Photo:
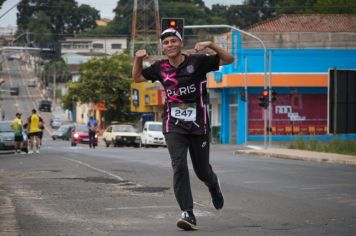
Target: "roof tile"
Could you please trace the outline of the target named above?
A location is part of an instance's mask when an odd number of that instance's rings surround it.
[[[247,27],[247,31],[254,32],[356,32],[356,14],[315,14],[305,15],[289,14],[287,15],[282,15],[263,22],[258,23],[248,28]]]

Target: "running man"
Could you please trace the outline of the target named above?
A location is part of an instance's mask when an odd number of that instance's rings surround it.
[[[30,150],[29,148],[28,154],[31,154],[35,152],[38,153],[40,153],[39,149],[40,145],[40,135],[41,131],[40,126],[41,122],[43,122],[43,119],[38,115],[36,110],[34,109],[32,110],[32,114],[28,119],[28,130],[29,144]],[[36,149],[34,151],[34,141]]]
[[[166,55],[167,59],[157,61],[148,68],[143,69],[143,59],[148,56],[145,49],[137,50],[132,71],[132,76],[135,82],[142,82],[146,80],[155,81],[160,81],[164,88],[166,93],[166,102],[163,117],[163,131],[167,144],[172,163],[173,173],[173,184],[175,196],[182,212],[181,217],[177,222],[178,227],[185,230],[191,230],[196,229],[196,219],[193,212],[193,202],[187,162],[187,156],[188,148],[190,154],[194,170],[198,178],[205,183],[209,190],[211,195],[213,204],[216,209],[222,209],[224,204],[224,200],[218,179],[209,162],[209,134],[210,130],[207,109],[208,103],[206,86],[207,82],[206,73],[218,70],[220,65],[231,64],[234,60],[233,56],[215,44],[209,41],[196,43],[194,50],[198,52],[208,48],[214,51],[216,55],[196,54],[187,55],[182,53],[183,42],[180,33],[174,29],[170,28],[163,31],[160,38],[163,53]]]
[[[21,113],[16,113],[16,117],[12,122],[11,126],[15,133],[15,153],[21,153],[21,148],[23,140],[22,127]]]
[[[96,143],[95,142],[95,138],[98,126],[98,125],[97,121],[92,117],[94,116],[90,116],[88,123],[87,121],[87,126],[89,130],[89,147],[91,148],[95,148]]]

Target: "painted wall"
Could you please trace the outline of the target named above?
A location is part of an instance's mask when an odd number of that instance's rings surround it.
[[[262,49],[241,49],[241,41],[236,41],[232,48],[233,53],[238,49],[237,56],[238,64],[235,63],[224,67],[208,79],[208,87],[211,89],[221,89],[221,143],[226,144],[230,143],[229,137],[231,133],[229,107],[229,95],[232,93],[238,93],[238,132],[237,144],[243,143],[248,139],[253,139],[252,132],[248,127],[253,125],[253,114],[252,110],[261,109],[256,107],[257,97],[261,92],[265,81],[265,70],[264,63],[266,62],[266,72],[271,68],[272,87],[276,90],[282,100],[286,101],[291,99],[293,91],[297,91],[302,98],[304,108],[297,112],[301,114],[306,111],[306,116],[312,117],[316,117],[322,121],[315,125],[305,124],[307,126],[299,126],[299,133],[312,133],[317,134],[319,133],[326,134],[325,125],[327,117],[327,98],[328,76],[329,70],[335,67],[338,69],[356,69],[356,49],[352,50],[334,49],[279,49],[267,50],[267,55],[265,62],[264,59],[264,54]],[[284,124],[283,132],[275,127],[274,134],[280,133],[280,137],[288,137],[289,133],[293,132],[293,127],[287,130]],[[242,98],[240,94],[244,89],[245,84],[247,86],[248,100]],[[273,114],[276,119],[280,116],[287,116],[280,114]],[[319,105],[318,111],[313,111],[313,107]],[[271,52],[271,65],[269,65],[269,52]],[[272,109],[276,111],[277,102]],[[233,34],[239,35],[239,33],[235,32]],[[313,100],[318,101],[316,105]],[[242,39],[237,35],[237,39]],[[269,78],[268,72],[266,79]]]

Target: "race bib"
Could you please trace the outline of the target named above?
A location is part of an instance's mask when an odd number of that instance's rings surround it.
[[[172,117],[186,121],[195,121],[196,119],[196,104],[194,103],[172,103],[171,110],[171,115]]]

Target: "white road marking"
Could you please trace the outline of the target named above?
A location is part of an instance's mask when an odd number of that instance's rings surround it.
[[[104,209],[108,211],[117,210],[129,210],[146,209],[151,209],[168,208],[177,208],[177,206],[162,206],[156,205],[152,205],[150,206],[146,206],[134,207],[136,206],[130,207],[126,207],[110,208],[106,208]]]
[[[112,177],[120,181],[124,181],[125,180],[121,177],[110,172],[94,167],[86,163],[76,160],[70,159],[71,158],[62,157],[65,159],[69,161],[74,162],[83,166],[87,167],[91,169],[107,175]]]

